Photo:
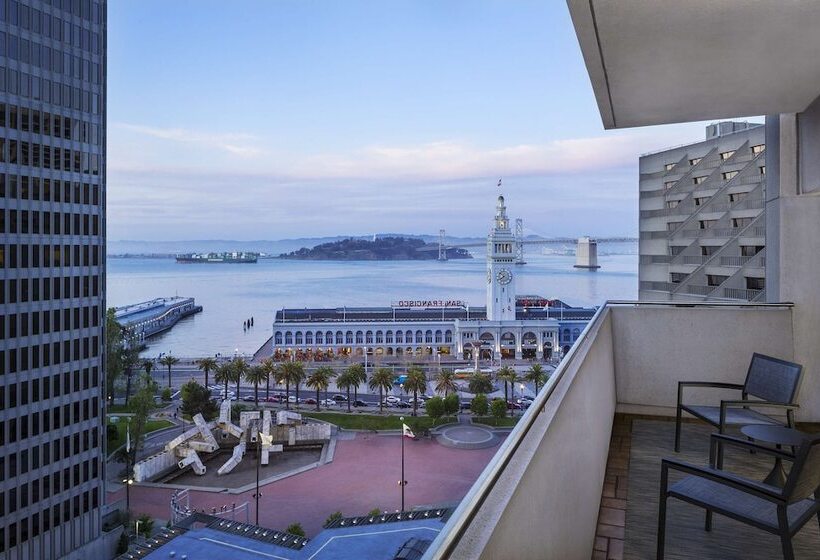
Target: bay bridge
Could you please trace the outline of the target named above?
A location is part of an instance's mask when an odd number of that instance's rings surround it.
[[[541,237],[534,239],[524,237],[523,219],[517,218],[515,222],[515,264],[525,264],[524,255],[524,245],[548,245],[555,244],[560,245],[577,244],[578,238],[562,237],[555,237],[551,238]],[[445,229],[439,229],[438,243],[431,243],[417,250],[422,251],[438,251],[438,260],[447,261],[447,250],[453,248],[461,248],[482,247],[486,246],[486,241],[478,242],[471,241],[462,243],[456,242],[447,242]],[[637,242],[638,238],[630,237],[605,237],[596,239],[598,243],[625,242]]]

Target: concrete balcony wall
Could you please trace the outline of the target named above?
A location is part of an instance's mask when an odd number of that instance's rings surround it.
[[[618,412],[674,416],[677,397],[677,381],[682,380],[702,380],[743,383],[752,353],[757,352],[793,361],[792,307],[787,306],[697,305],[608,304],[612,316]],[[724,398],[738,398],[737,392],[728,392]],[[698,392],[686,393],[696,399]]]

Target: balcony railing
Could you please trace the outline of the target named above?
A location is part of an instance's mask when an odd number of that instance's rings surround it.
[[[509,436],[426,552],[424,559],[561,558],[592,558],[614,413],[674,415],[678,381],[699,376],[717,382],[742,383],[752,351],[791,359],[794,354],[791,305],[718,304],[610,302],[601,308]],[[704,395],[693,390],[693,403]]]

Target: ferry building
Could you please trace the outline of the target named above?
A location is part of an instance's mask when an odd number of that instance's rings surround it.
[[[485,307],[471,307],[458,300],[415,300],[397,301],[387,307],[294,309],[277,310],[273,328],[272,351],[274,359],[323,360],[368,354],[394,360],[450,356],[459,359],[472,359],[477,350],[480,359],[518,359],[547,360],[567,352],[595,312],[593,308],[573,308],[558,300],[551,300],[538,296],[523,296],[516,293],[515,239],[510,227],[503,196],[499,196],[493,225],[487,240],[487,284]]]

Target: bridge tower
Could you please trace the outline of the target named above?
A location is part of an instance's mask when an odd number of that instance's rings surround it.
[[[516,218],[515,237],[515,243],[516,247],[515,254],[515,264],[520,265],[527,264],[524,259],[523,218]]]
[[[439,232],[438,255],[438,261],[447,261],[447,252],[445,244],[445,229],[440,229]]]

